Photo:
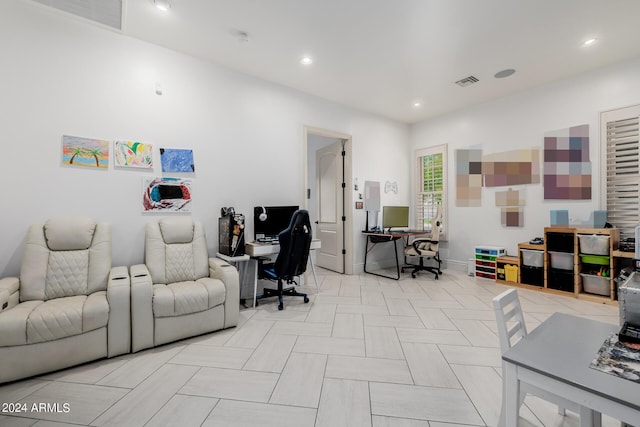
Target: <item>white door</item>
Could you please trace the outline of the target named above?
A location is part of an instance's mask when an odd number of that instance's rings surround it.
[[[317,219],[316,236],[321,240],[321,249],[317,250],[316,262],[318,266],[344,274],[344,257],[343,253],[344,243],[344,227],[343,214],[344,210],[343,189],[343,142],[340,141],[316,151],[317,195]]]

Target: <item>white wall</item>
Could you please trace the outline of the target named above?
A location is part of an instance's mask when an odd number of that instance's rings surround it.
[[[353,135],[353,171],[360,180],[398,180],[400,203],[408,203],[408,126],[366,114],[109,31],[30,2],[19,0],[0,1],[0,51],[2,55],[2,95],[0,99],[0,144],[2,155],[0,196],[2,211],[0,226],[0,276],[18,274],[27,225],[61,215],[87,215],[112,224],[114,264],[124,265],[143,262],[144,224],[158,215],[141,213],[141,177],[161,175],[158,153],[159,147],[193,148],[195,160],[193,217],[204,222],[211,252],[217,251],[217,218],[222,206],[231,206],[251,218],[253,205],[303,205],[304,189],[303,126],[311,126]],[[97,170],[61,166],[61,138],[62,134],[111,140],[137,140],[154,145],[156,156],[154,172],[115,169]],[[355,262],[361,268],[364,246],[362,236],[354,232]],[[363,228],[364,220],[354,208],[356,230]],[[163,96],[154,94],[157,80],[163,87]],[[248,236],[253,236],[252,219],[248,220]]]
[[[466,260],[472,256],[475,245],[494,245],[505,246],[509,254],[517,254],[517,244],[543,234],[543,228],[550,225],[550,210],[568,209],[570,217],[577,222],[587,220],[592,210],[604,208],[600,201],[600,193],[605,177],[601,176],[601,158],[599,124],[599,113],[606,110],[640,103],[640,60],[636,59],[536,88],[511,96],[424,122],[413,126],[410,135],[411,150],[447,143],[449,151],[449,241],[445,246],[443,255],[450,267],[457,266],[466,270]],[[482,207],[455,207],[455,174],[454,151],[480,145],[485,154],[535,147],[542,149],[544,132],[583,124],[590,125],[590,156],[592,164],[592,201],[544,201],[542,184],[514,187],[524,189],[526,196],[524,211],[524,228],[505,228],[500,225],[500,209],[495,206],[495,191],[506,188],[483,188],[482,193]],[[517,72],[512,78],[518,78]]]

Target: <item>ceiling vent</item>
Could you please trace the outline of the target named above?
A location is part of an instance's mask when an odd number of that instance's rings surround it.
[[[476,83],[480,80],[474,76],[469,76],[467,77],[455,82],[457,84],[462,87],[468,86],[472,84]]]
[[[117,30],[122,30],[122,4],[123,0],[32,0],[38,3],[46,5],[100,24],[113,28]]]

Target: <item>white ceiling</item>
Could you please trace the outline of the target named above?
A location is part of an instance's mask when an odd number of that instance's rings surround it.
[[[640,0],[171,0],[172,6],[168,13],[155,8],[152,0],[124,0],[122,30],[124,34],[211,61],[232,69],[346,105],[408,123],[416,122],[619,61],[640,56]],[[454,82],[472,74],[480,82],[461,88]],[[495,73],[508,67],[518,70],[513,76],[503,79],[494,78]],[[306,53],[314,58],[312,66],[302,66],[298,60]],[[239,30],[248,33],[248,42],[241,42],[236,35]],[[586,48],[580,44],[593,36],[599,41]],[[417,99],[424,104],[419,108],[412,106]]]

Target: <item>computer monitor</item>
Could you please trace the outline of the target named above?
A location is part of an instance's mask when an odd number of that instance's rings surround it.
[[[400,228],[407,228],[409,225],[409,206],[383,206],[382,219],[382,225],[383,229]]]
[[[288,227],[294,212],[300,208],[297,206],[256,206],[254,209],[254,230],[255,240],[260,241],[277,241],[279,233]]]

